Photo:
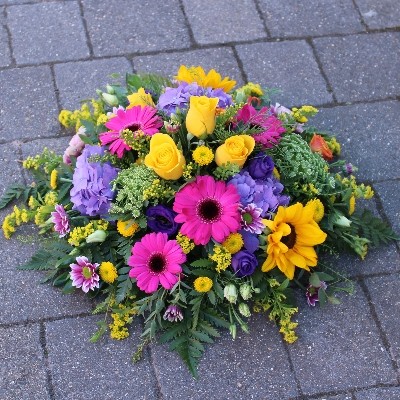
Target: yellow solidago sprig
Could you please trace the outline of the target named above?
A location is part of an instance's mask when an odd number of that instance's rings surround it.
[[[292,108],[293,116],[297,122],[301,123],[305,123],[308,121],[308,117],[311,117],[315,115],[318,111],[318,109],[312,106],[307,105],[303,105],[300,109],[296,107]]]
[[[150,141],[151,137],[140,130],[134,131],[134,132],[128,129],[122,130],[121,136],[124,142],[132,149],[138,152],[138,158],[143,158],[149,153],[150,149]]]
[[[162,201],[163,199],[167,199],[172,197],[175,195],[176,191],[170,187],[166,181],[156,178],[149,187],[143,190],[143,200],[156,200],[157,203]]]
[[[30,221],[34,218],[34,212],[30,210],[24,208],[20,208],[15,205],[12,212],[5,217],[2,226],[3,233],[6,239],[10,239],[12,235],[16,230],[16,227],[20,226],[22,223],[26,223]]]
[[[112,321],[109,325],[110,333],[110,338],[117,340],[121,340],[129,337],[129,333],[127,325],[133,322],[133,316],[137,315],[137,309],[135,306],[135,296],[130,296],[124,304],[121,303],[117,305],[115,303],[115,299],[111,299],[110,305],[113,309],[114,312],[111,315]]]
[[[202,145],[200,146],[199,146],[193,151],[192,155],[194,162],[201,166],[205,166],[210,164],[214,159],[214,155],[212,150],[206,146]]]
[[[60,124],[66,128],[75,128],[77,131],[81,125],[82,127],[82,121],[89,121],[97,125],[97,122],[100,116],[100,115],[104,114],[104,110],[103,103],[98,100],[93,99],[82,104],[81,108],[73,111],[68,110],[64,109],[60,112],[59,116],[59,120]]]
[[[176,240],[184,253],[187,254],[194,249],[195,245],[193,241],[185,235],[184,235],[180,232],[179,232],[176,237]]]
[[[102,220],[98,220],[96,221],[92,221],[86,225],[82,227],[76,227],[70,232],[70,236],[68,240],[68,243],[76,247],[80,246],[80,245],[88,236],[92,234],[97,230],[101,230],[106,231],[108,227],[108,221]]]
[[[51,171],[50,178],[50,188],[53,190],[57,189],[58,184],[57,186],[58,171],[55,169]]]
[[[47,174],[49,174],[61,164],[62,164],[62,156],[58,155],[54,152],[45,147],[42,153],[35,156],[28,156],[24,161],[23,159],[22,165],[24,169],[39,170],[40,168]]]
[[[216,268],[215,268],[218,273],[225,270],[231,265],[232,257],[231,253],[224,247],[219,245],[215,245],[213,250],[213,254],[209,254],[209,258],[215,262],[217,263]]]

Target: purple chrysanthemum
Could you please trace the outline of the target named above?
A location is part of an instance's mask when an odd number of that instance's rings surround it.
[[[71,268],[70,277],[72,281],[72,285],[78,288],[82,288],[83,292],[87,293],[89,290],[93,290],[99,287],[99,276],[96,272],[96,270],[100,265],[96,263],[90,263],[87,257],[81,256],[76,258],[76,263],[69,264]]]
[[[59,237],[61,238],[65,236],[70,230],[69,220],[66,212],[63,206],[58,204],[56,205],[55,206],[55,211],[51,213],[51,219],[54,224],[54,230],[59,233]]]
[[[108,213],[114,193],[111,189],[111,181],[116,178],[118,172],[109,162],[90,162],[90,157],[94,155],[104,155],[104,147],[86,145],[81,155],[78,157],[73,177],[73,186],[70,192],[71,200],[74,205],[73,209],[77,210],[83,215],[91,216],[104,215]]]
[[[243,229],[251,233],[257,234],[261,234],[265,227],[262,221],[261,212],[262,214],[262,209],[258,208],[253,202],[243,207],[240,207],[241,219],[241,224]]]
[[[178,322],[183,320],[183,314],[179,306],[175,305],[169,305],[166,310],[163,316],[163,317],[164,320],[168,320],[170,322]]]
[[[164,93],[160,96],[157,107],[168,115],[176,113],[177,109],[184,110],[188,108],[190,96],[198,96],[215,97],[219,98],[218,107],[225,108],[232,104],[232,99],[230,95],[226,93],[221,89],[204,88],[199,86],[197,83],[193,83],[189,84],[183,81],[177,88],[171,88],[167,87]]]

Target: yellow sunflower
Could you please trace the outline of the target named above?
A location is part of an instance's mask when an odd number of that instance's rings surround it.
[[[288,207],[284,207],[280,206],[274,220],[263,220],[264,224],[269,228],[271,232],[268,236],[267,254],[267,258],[262,267],[262,272],[267,272],[277,266],[289,279],[293,279],[296,266],[309,271],[309,267],[313,267],[317,265],[317,255],[313,246],[323,243],[326,239],[327,235],[320,228],[313,218],[314,214],[314,207],[310,205],[303,206],[300,202]]]

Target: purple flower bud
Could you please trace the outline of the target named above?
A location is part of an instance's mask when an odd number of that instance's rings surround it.
[[[320,281],[320,285],[316,287],[310,284],[307,288],[306,290],[306,294],[307,302],[309,306],[315,306],[317,301],[319,301],[318,294],[320,289],[326,290],[325,289],[327,288],[327,284],[323,281]]]
[[[150,207],[146,211],[147,223],[149,227],[152,231],[157,232],[165,233],[169,235],[173,235],[177,232],[179,228],[179,224],[173,221],[177,214],[171,209],[163,205],[159,205]]]
[[[183,314],[179,306],[175,305],[169,305],[166,310],[163,316],[163,317],[164,320],[168,320],[170,322],[175,322],[182,321],[183,319]]]
[[[246,250],[242,250],[244,251],[240,251],[232,256],[232,267],[237,277],[244,277],[253,274],[258,264],[257,257],[256,259],[255,255]]]

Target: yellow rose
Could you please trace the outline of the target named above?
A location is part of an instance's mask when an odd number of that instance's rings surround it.
[[[209,98],[205,96],[190,96],[190,106],[186,118],[186,125],[188,132],[199,138],[207,135],[212,133],[215,127],[215,119],[216,107],[219,101],[219,98]]]
[[[144,88],[139,88],[138,92],[127,96],[127,98],[130,104],[125,108],[129,109],[133,107],[139,105],[142,106],[150,106],[155,107],[155,105],[152,99],[151,95],[145,92]]]
[[[237,136],[233,136],[227,139],[224,144],[218,147],[215,154],[215,160],[217,165],[220,166],[229,162],[236,164],[240,167],[243,166],[247,158],[253,150],[255,145],[255,141],[254,138],[248,135],[239,135]]]
[[[162,178],[168,180],[175,180],[180,178],[183,173],[183,168],[185,165],[185,160],[181,151],[177,147],[174,141],[168,134],[156,133],[151,137],[150,144],[150,151],[144,160],[144,164],[148,167],[154,170],[154,172]]]

